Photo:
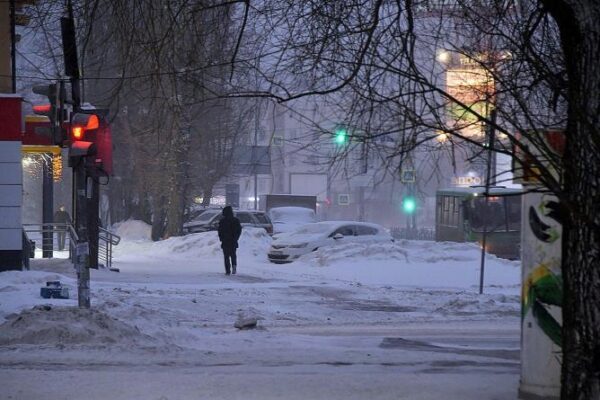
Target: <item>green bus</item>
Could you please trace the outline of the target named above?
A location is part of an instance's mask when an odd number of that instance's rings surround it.
[[[481,245],[484,231],[486,232],[486,251],[499,257],[510,259],[520,259],[521,201],[522,189],[493,186],[489,188],[487,200],[485,194],[485,187],[481,186],[475,187],[460,187],[445,189],[441,189],[436,192],[436,228],[435,233],[436,241],[477,242]]]

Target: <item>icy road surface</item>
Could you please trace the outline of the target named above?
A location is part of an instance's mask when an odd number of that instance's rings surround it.
[[[224,276],[217,236],[212,232],[173,238],[155,244],[147,240],[143,225],[132,221],[120,227],[125,237],[114,262],[122,272],[92,271],[92,310],[81,310],[76,307],[76,277],[67,259],[33,260],[32,272],[0,272],[0,399],[304,399],[517,399],[519,367],[519,312],[520,268],[519,263],[487,257],[485,295],[478,295],[479,248],[466,244],[403,241],[387,245],[341,245],[333,249],[318,251],[290,265],[271,265],[265,257],[271,239],[259,230],[245,229],[240,246],[238,276]],[[60,280],[71,289],[71,300],[41,299],[38,289],[50,280]],[[240,316],[258,318],[258,329],[238,330],[233,325]]]

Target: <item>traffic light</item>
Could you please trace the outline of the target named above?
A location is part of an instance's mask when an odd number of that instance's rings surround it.
[[[85,114],[79,113],[73,115],[70,127],[70,139],[72,142],[85,140],[89,141],[93,141],[96,137],[91,137],[92,131],[97,130],[100,125],[98,116],[94,114]],[[86,139],[86,132],[88,132],[88,136]]]
[[[37,105],[33,105],[33,112],[38,115],[42,115],[47,116],[50,120],[52,126],[56,126],[57,122],[59,118],[59,107],[60,103],[59,96],[59,92],[56,83],[46,85],[41,85],[33,86],[32,91],[36,94],[42,95],[47,97],[49,103]]]
[[[414,196],[409,195],[404,197],[402,203],[402,209],[405,214],[412,214],[416,211],[417,205],[416,200]]]
[[[112,175],[112,137],[110,127],[106,119],[100,111],[100,114],[89,113],[77,113],[72,116],[69,132],[69,138],[71,142],[71,148],[70,157],[95,156],[94,160],[108,175]],[[93,148],[85,145],[87,143],[94,144]]]
[[[50,125],[48,134],[50,137],[53,145],[63,146],[66,139],[66,133],[62,126],[64,115],[62,105],[66,96],[64,92],[64,85],[62,84],[53,83],[46,85],[37,85],[32,88],[33,92],[47,97],[48,103],[33,106],[33,112],[38,115],[43,115],[49,118]]]
[[[339,128],[335,130],[334,139],[335,143],[339,145],[344,145],[348,140],[348,133],[346,129],[342,128]]]

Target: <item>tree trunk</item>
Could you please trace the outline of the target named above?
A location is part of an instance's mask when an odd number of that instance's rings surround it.
[[[184,183],[182,178],[182,174],[176,173],[172,180],[172,186],[170,192],[170,196],[167,214],[167,224],[165,232],[165,237],[178,236],[182,235],[183,219],[184,209],[185,209]]]
[[[156,194],[153,199],[153,205],[152,223],[151,238],[153,241],[157,241],[161,239],[163,235],[165,227],[166,210],[165,209],[165,197],[159,194]]]
[[[576,0],[554,1],[544,0],[543,2],[559,25],[568,75],[568,100],[569,104],[565,154],[564,158],[565,180],[564,192],[569,218],[564,223],[562,270],[564,282],[563,326],[563,357],[561,387],[561,398],[571,400],[600,399],[600,135],[598,118],[600,114],[600,4],[597,0]]]
[[[210,205],[210,201],[212,197],[213,191],[213,185],[211,184],[205,184],[203,187],[203,191],[202,206],[205,207],[209,207]]]

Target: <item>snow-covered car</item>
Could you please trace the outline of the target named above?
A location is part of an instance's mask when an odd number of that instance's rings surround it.
[[[183,224],[183,230],[185,234],[202,232],[213,231],[218,229],[219,222],[222,216],[222,209],[210,209],[205,211],[193,220]],[[270,219],[266,213],[259,211],[254,211],[244,210],[242,211],[234,211],[234,215],[240,220],[242,227],[247,226],[257,227],[265,229],[269,234],[273,234],[273,226]]]
[[[288,206],[286,207],[274,207],[269,210],[269,215],[273,224],[273,228],[274,234],[289,232],[293,231],[306,224],[317,222],[316,214],[311,208]]]
[[[222,209],[210,209],[203,212],[198,216],[194,219],[190,221],[183,224],[183,232],[187,234],[188,233],[207,232],[205,231],[217,230],[219,221],[220,221],[222,214]]]
[[[369,223],[349,221],[325,221],[305,225],[292,232],[280,234],[277,238],[273,240],[268,255],[269,262],[278,263],[286,263],[294,261],[303,255],[324,247],[332,247],[338,244],[346,243],[393,242],[394,240],[386,230],[380,225]]]

